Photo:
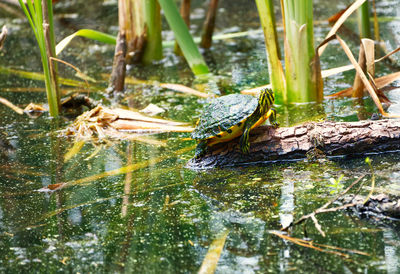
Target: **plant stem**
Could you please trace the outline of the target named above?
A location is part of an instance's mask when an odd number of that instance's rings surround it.
[[[56,62],[52,62],[51,58],[56,57],[55,52],[55,41],[54,34],[53,17],[52,0],[42,0],[43,11],[43,29],[44,37],[46,48],[46,54],[49,65],[51,85],[52,90],[54,90],[57,96],[56,100],[59,107],[60,105],[60,94],[58,86],[58,66]]]
[[[51,0],[42,0],[27,1],[27,7],[22,0],[19,0],[20,5],[26,16],[33,31],[39,47],[43,67],[46,91],[50,115],[56,118],[59,114],[59,99],[60,99],[57,82],[57,74],[56,67],[52,67],[49,59],[55,55],[55,46],[53,22],[52,4]]]
[[[159,60],[162,59],[162,48],[161,25],[161,20],[160,7],[157,0],[144,0],[144,19],[146,28],[147,36],[146,45],[144,51],[143,60],[142,58],[143,63],[148,64],[155,60]]]
[[[312,0],[305,0],[301,1],[295,0],[282,0],[285,20],[285,53],[286,75],[286,89],[288,102],[308,102],[315,101],[320,102],[322,99],[322,84],[320,70],[316,69],[319,64],[319,59],[315,56],[313,30],[313,7]]]
[[[359,26],[360,38],[368,38],[372,39],[371,31],[371,27],[369,18],[370,18],[369,12],[368,1],[367,1],[363,3],[358,10],[358,22]]]
[[[180,13],[188,28],[189,30],[190,28],[190,14],[191,0],[182,0],[181,2]],[[182,52],[177,42],[175,40],[174,49],[175,54],[182,56],[183,56]]]
[[[212,41],[212,37],[215,26],[215,22],[218,3],[218,0],[210,0],[209,8],[207,13],[206,20],[204,21],[202,38],[200,44],[201,47],[207,49],[211,47]]]
[[[273,6],[273,0],[256,0],[258,10],[261,23],[263,29],[267,55],[270,81],[273,89],[276,95],[276,101],[287,103],[287,98],[285,90],[285,82],[283,70],[281,62],[281,57],[277,34],[276,28],[274,11]]]

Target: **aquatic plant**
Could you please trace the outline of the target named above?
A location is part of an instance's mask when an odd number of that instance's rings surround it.
[[[344,184],[340,181],[343,179],[344,175],[342,174],[338,179],[332,178],[329,179],[329,180],[331,184],[327,185],[329,187],[333,189],[331,190],[330,193],[331,194],[339,193],[344,187]]]
[[[261,24],[264,31],[264,36],[266,45],[267,59],[269,68],[269,74],[271,83],[273,88],[276,93],[276,97],[277,101],[283,102],[287,101],[285,90],[285,83],[284,74],[281,61],[282,60],[278,41],[276,28],[275,23],[275,18],[272,0],[256,0],[257,7],[259,12]]]
[[[275,24],[273,2],[269,0],[256,0],[262,26],[263,27],[268,59],[270,77],[273,89],[277,91],[277,100],[284,103],[299,102],[322,101],[322,81],[318,56],[316,56],[314,45],[313,22],[313,7],[312,0],[299,1],[291,0],[282,0],[281,5],[284,29],[285,73],[285,78],[283,72]]]
[[[285,59],[286,81],[286,94],[287,102],[299,102],[322,101],[322,87],[321,74],[319,68],[319,60],[315,60],[314,38],[313,27],[313,5],[312,0],[297,1],[295,0],[282,0],[282,6],[284,19],[285,35]],[[314,65],[318,66],[316,69]]]
[[[369,10],[368,1],[365,1],[358,10],[357,12],[358,18],[358,22],[360,38],[372,38],[371,30],[370,17]]]
[[[125,35],[127,50],[127,63],[137,62],[141,62],[148,64],[156,60],[160,60],[162,57],[161,32],[161,21],[160,8],[158,2],[155,0],[119,0],[118,5],[119,33]]]
[[[188,28],[181,16],[175,4],[172,0],[159,0],[160,5],[164,12],[167,21],[172,30],[185,58],[189,65],[192,71],[195,75],[206,74],[210,72],[203,58],[198,49],[197,45],[194,43],[193,38],[189,32]]]
[[[270,79],[273,89],[277,91],[277,101],[285,103],[298,102],[310,102],[312,101],[321,102],[323,97],[323,85],[319,59],[326,45],[318,47],[318,54],[314,45],[313,22],[313,5],[312,0],[299,1],[291,0],[281,0],[281,7],[284,30],[285,75],[283,78],[282,59],[279,54],[279,46],[276,31],[273,4],[272,0],[256,0],[265,39],[269,68]],[[359,17],[360,37],[362,38],[371,36],[370,28],[368,2],[366,1],[358,0],[338,15],[337,22],[328,34],[327,38],[333,35],[353,11],[358,10]]]
[[[39,47],[42,63],[45,79],[45,83],[50,115],[56,118],[59,114],[60,98],[57,81],[57,65],[51,61],[51,57],[55,57],[55,43],[54,34],[53,17],[52,0],[47,0],[39,1],[41,0],[28,1],[26,6],[22,0],[18,0],[26,16],[33,31]]]

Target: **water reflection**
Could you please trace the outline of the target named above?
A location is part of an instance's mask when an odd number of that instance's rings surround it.
[[[329,213],[318,218],[328,237],[322,238],[311,224],[294,228],[292,235],[299,238],[310,237],[317,243],[363,251],[372,256],[350,255],[350,260],[336,255],[306,248],[281,239],[270,232],[281,228],[284,222],[310,212],[332,197],[327,183],[331,177],[337,178],[343,172],[346,184],[351,182],[352,178],[368,171],[362,159],[344,162],[299,163],[195,172],[183,167],[192,149],[179,153],[180,142],[171,143],[169,147],[155,147],[134,142],[115,143],[104,147],[92,156],[97,149],[88,142],[79,153],[65,163],[63,159],[68,143],[50,133],[47,137],[21,138],[16,149],[15,164],[1,167],[1,236],[4,240],[0,246],[3,271],[16,267],[21,270],[33,268],[39,271],[65,269],[76,271],[158,272],[161,268],[167,272],[197,272],[209,246],[219,232],[225,229],[230,230],[216,272],[299,271],[355,271],[359,269],[371,271],[381,271],[389,261],[392,273],[397,268],[398,240],[397,234],[389,228],[377,229],[375,224],[362,221],[345,213]],[[379,179],[397,170],[399,166],[389,166],[390,158],[376,157],[374,162]],[[53,144],[53,150],[45,146],[35,152],[35,159],[21,153],[33,144]],[[68,182],[67,186],[56,191],[38,192],[44,185]],[[140,168],[124,169],[142,163]],[[48,161],[37,161],[46,158],[52,159]],[[386,183],[378,180],[378,184]]]

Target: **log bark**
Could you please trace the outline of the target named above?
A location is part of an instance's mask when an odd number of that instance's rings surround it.
[[[346,156],[355,157],[365,156],[366,154],[400,150],[400,119],[392,120],[386,119],[377,121],[369,120],[354,122],[330,122],[308,123],[292,127],[282,127],[276,129],[270,126],[261,126],[251,131],[250,138],[250,153],[245,155],[240,152],[238,144],[238,138],[230,142],[217,144],[209,148],[207,153],[202,157],[195,159],[191,159],[188,164],[189,168],[198,169],[231,166],[238,166],[275,161],[285,161],[300,160],[309,157],[327,157]]]

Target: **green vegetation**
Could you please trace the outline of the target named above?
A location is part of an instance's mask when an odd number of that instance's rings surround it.
[[[287,102],[310,102],[314,101],[318,102],[322,102],[322,84],[320,71],[315,69],[315,65],[319,66],[319,60],[315,59],[313,23],[313,0],[298,1],[294,0],[283,0],[285,35],[285,43],[287,43],[285,50],[286,87],[286,94]]]
[[[390,108],[377,108],[392,115],[399,106],[396,85],[389,92],[381,88],[400,77],[397,60],[373,66],[377,58],[387,54],[375,50],[377,42],[364,38],[365,66],[353,56],[360,44],[355,13],[363,1],[356,0],[346,11],[342,10],[349,2],[329,3],[324,0],[285,1],[259,0],[253,1],[183,0],[184,4],[191,4],[191,27],[185,27],[176,9],[180,1],[165,0],[75,1],[58,0],[54,5],[54,26],[60,40],[55,51],[59,59],[54,58],[54,37],[49,25],[49,40],[42,24],[53,20],[52,6],[46,13],[41,1],[20,0],[29,22],[18,5],[14,14],[2,9],[9,33],[0,54],[0,273],[227,273],[349,273],[399,273],[400,246],[398,217],[369,211],[382,201],[396,209],[400,195],[399,153],[375,153],[396,146],[400,121],[392,119],[376,120],[376,105],[387,96],[392,102]],[[58,61],[60,93],[63,97],[61,119],[48,119],[42,62],[48,73]],[[113,56],[121,57],[125,74],[122,93],[106,91],[113,65]],[[200,52],[197,45],[203,32],[207,8],[214,5],[210,17],[216,16],[212,47]],[[381,23],[382,38],[390,50],[398,48],[397,17],[392,23]],[[322,75],[327,78],[323,104],[320,86],[314,82],[318,73],[318,41],[333,41],[321,57]],[[354,66],[361,80],[359,98],[353,98]],[[119,46],[124,34],[128,44],[137,40],[137,46],[125,51],[124,47],[115,48],[117,32]],[[203,153],[204,146],[196,147],[196,142],[207,145],[207,157],[193,159],[196,152]],[[175,39],[179,42],[184,58],[172,52]],[[382,132],[381,147],[375,147],[373,138]],[[325,20],[334,14],[337,18],[332,29]],[[276,97],[277,122],[272,107],[274,102],[270,89]],[[385,17],[396,16],[396,11],[384,10]],[[251,128],[261,124],[267,117],[272,125]],[[7,1],[0,1],[0,8],[13,6]],[[361,149],[371,155],[365,161]],[[346,26],[353,32],[349,35],[343,32]],[[39,12],[50,15],[40,20]],[[161,42],[161,32],[168,41]],[[359,207],[369,207],[364,211],[357,211]],[[385,3],[379,2],[379,12]],[[207,35],[207,47],[212,44]],[[54,117],[54,105],[49,110]],[[278,121],[283,127],[274,128]],[[366,88],[373,99],[366,96]]]
[[[161,25],[161,21],[160,6],[157,0],[144,0],[144,21],[146,28],[147,35],[146,36],[146,44],[142,60],[144,64],[151,64],[154,60],[158,60],[162,59],[162,48]]]
[[[284,75],[282,66],[281,61],[281,56],[276,28],[273,1],[271,0],[256,0],[256,2],[264,35],[266,46],[270,80],[272,87],[276,94],[277,102],[287,102],[287,96],[286,92]]]
[[[40,1],[42,0],[27,1],[27,7],[22,0],[18,0],[30,24],[33,31],[39,47],[45,78],[45,83],[50,115],[56,118],[59,114],[60,96],[58,91],[57,76],[57,67],[50,58],[55,56],[55,44],[53,20],[53,16],[52,1],[50,0]]]
[[[364,2],[358,10],[358,21],[360,38],[368,38],[372,39],[371,28],[370,19],[369,4],[367,0],[366,2]]]
[[[319,60],[315,55],[313,25],[313,0],[298,1],[294,0],[285,0],[281,1],[284,27],[285,61],[285,77],[283,80],[283,73],[279,48],[278,39],[276,32],[273,1],[269,0],[256,0],[262,26],[263,27],[268,59],[271,82],[273,87],[277,92],[277,101],[284,103],[307,102],[321,102],[323,89],[319,64]]]
[[[343,190],[344,186],[342,180],[344,176],[343,173],[338,179],[332,178],[329,179],[329,180],[331,184],[326,185],[331,188],[332,188],[332,191],[331,189],[330,194],[335,194],[339,193]]]
[[[163,10],[168,23],[175,35],[175,37],[182,52],[190,67],[195,75],[208,74],[209,70],[203,58],[199,52],[198,48],[194,42],[186,24],[180,15],[178,10],[175,4],[172,0],[159,0],[160,5]]]

